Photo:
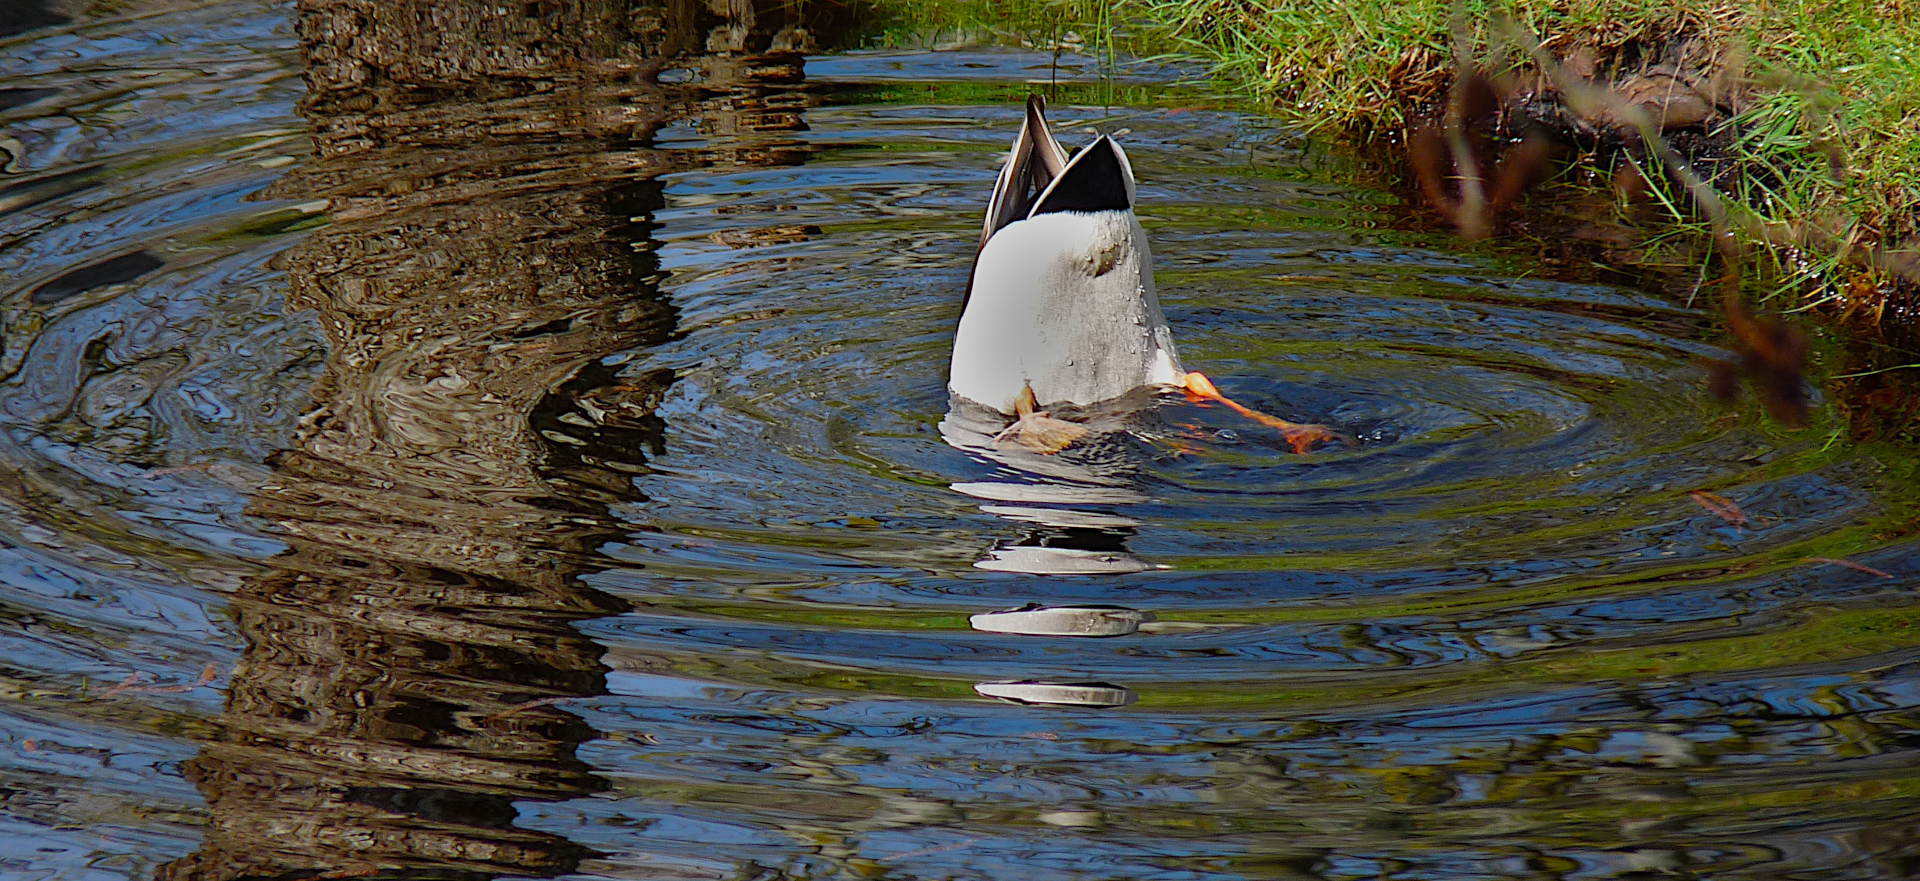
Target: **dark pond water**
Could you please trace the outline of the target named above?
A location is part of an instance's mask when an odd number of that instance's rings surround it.
[[[1151,67],[1104,86],[1086,65],[1018,51],[827,53],[848,22],[771,6],[442,4],[212,3],[135,20],[41,28],[0,43],[0,735],[0,874],[8,878],[1278,878],[1904,878],[1920,873],[1920,579],[1912,451],[1854,444],[1826,400],[1803,430],[1708,402],[1701,364],[1718,353],[1710,314],[1641,291],[1553,281],[1515,259],[1378,227],[1393,198],[1328,172],[1325,152],[1259,118],[1201,109]],[[943,437],[945,364],[984,199],[1031,81],[1059,79],[1053,116],[1069,142],[1124,129],[1167,310],[1186,361],[1252,407],[1349,431],[1361,446],[1296,457],[1275,433],[1223,410],[1170,401],[1139,427],[1052,458],[975,456]]]

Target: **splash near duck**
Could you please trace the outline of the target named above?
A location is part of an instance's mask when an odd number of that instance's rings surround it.
[[[1014,419],[994,440],[996,446],[1018,445],[1042,453],[1057,452],[1088,432],[1052,414],[1062,406],[1081,410],[1145,393],[1183,389],[1193,401],[1214,400],[1281,432],[1296,453],[1341,436],[1323,427],[1285,422],[1231,402],[1202,374],[1184,371],[1154,287],[1151,248],[1135,213],[1136,183],[1125,150],[1104,134],[1069,157],[1049,130],[1040,97],[1031,96],[1010,153],[991,194],[952,355],[948,389],[954,397]]]

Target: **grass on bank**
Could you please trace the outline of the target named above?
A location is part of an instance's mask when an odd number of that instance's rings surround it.
[[[1466,2],[1462,37],[1472,57],[1495,66],[1525,61],[1491,22],[1508,13],[1562,61],[1584,56],[1598,80],[1619,79],[1657,64],[1679,62],[1710,78],[1733,114],[1707,123],[1738,172],[1715,182],[1745,214],[1741,226],[1755,242],[1772,246],[1792,286],[1816,301],[1858,300],[1875,309],[1886,303],[1883,280],[1896,273],[1920,281],[1920,265],[1899,266],[1920,244],[1920,0],[1663,0],[1517,0],[1507,3]],[[1279,115],[1312,129],[1396,131],[1442,96],[1453,70],[1453,4],[1444,0],[1355,0],[1334,4],[1281,0],[1120,0],[1214,63],[1222,78],[1267,100]],[[1849,266],[1875,268],[1865,276]]]
[[[1466,0],[1461,37],[1474,58],[1493,65],[1530,65],[1492,23],[1504,13],[1537,36],[1558,59],[1586,58],[1597,81],[1627,77],[1651,65],[1680,61],[1711,78],[1733,114],[1709,121],[1710,136],[1738,172],[1716,179],[1752,242],[1767,245],[1783,271],[1783,289],[1873,312],[1887,303],[1887,278],[1901,274],[1920,283],[1920,122],[1920,0],[1499,0]],[[893,22],[886,43],[964,43],[987,34],[1047,50],[1059,47],[1100,57],[1182,50],[1209,60],[1227,86],[1265,102],[1279,116],[1307,129],[1355,133],[1396,133],[1442,98],[1453,72],[1452,0],[961,0],[929,3],[881,0],[875,5]]]

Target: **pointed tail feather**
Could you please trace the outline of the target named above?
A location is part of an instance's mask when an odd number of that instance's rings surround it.
[[[1045,102],[1037,93],[1029,96],[1026,106],[1025,126],[1033,135],[1035,160],[1044,171],[1044,178],[1039,184],[1043,187],[1063,171],[1068,161],[1068,155],[1051,133],[1044,117]]]
[[[1064,170],[1068,162],[1067,154],[1050,132],[1044,117],[1044,103],[1037,94],[1028,98],[1023,127],[1015,138],[1007,164],[1003,167],[990,198],[979,246],[983,248],[993,234],[1008,224],[1028,216],[1040,192],[1046,189]]]

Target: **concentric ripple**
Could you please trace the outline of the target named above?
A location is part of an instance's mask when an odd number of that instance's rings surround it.
[[[1904,878],[1920,870],[1920,620],[1914,450],[1852,443],[1823,401],[1804,430],[1710,403],[1701,366],[1716,355],[1712,316],[1662,293],[1556,281],[1497,250],[1378,227],[1393,197],[1330,172],[1326,149],[1256,116],[1215,110],[1144,65],[1119,82],[1165,92],[1154,105],[1104,107],[1091,60],[998,50],[759,57],[675,56],[665,73],[636,76],[632,52],[585,77],[431,93],[391,118],[305,94],[299,33],[283,6],[244,2],[32,34],[4,43],[7,176],[1,180],[0,529],[0,868],[29,877],[1320,878]],[[1171,395],[1099,421],[1102,431],[1056,455],[993,447],[968,414],[949,413],[945,363],[987,192],[1028,89],[1054,90],[1050,116],[1067,143],[1116,132],[1133,162],[1163,303],[1185,362],[1250,408],[1350,434],[1357,442],[1296,456],[1277,432],[1226,409]]]

